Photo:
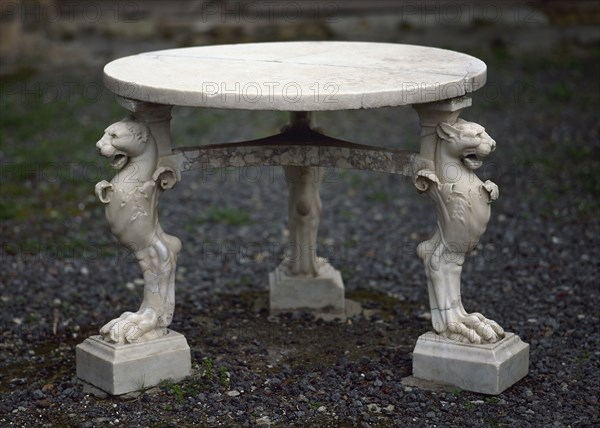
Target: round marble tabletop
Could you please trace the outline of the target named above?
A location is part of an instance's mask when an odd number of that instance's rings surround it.
[[[277,42],[193,47],[143,53],[118,59],[107,64],[104,69],[104,82],[109,89],[122,97],[159,104],[234,109],[304,111],[343,110],[415,104],[454,98],[476,90],[486,83],[486,65],[480,60],[468,55],[448,50],[412,45],[358,42]]]

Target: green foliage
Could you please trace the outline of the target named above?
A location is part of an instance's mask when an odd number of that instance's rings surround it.
[[[204,365],[203,376],[209,381],[213,381],[215,377],[213,362],[214,361],[210,358],[208,357],[204,359]]]
[[[221,385],[226,386],[228,385],[229,381],[229,379],[227,375],[227,371],[225,367],[221,366],[219,369],[219,377]]]
[[[453,387],[450,391],[450,393],[454,395],[454,396],[458,396],[462,393],[462,389],[459,387]]]
[[[30,251],[30,241],[43,250],[50,248],[51,255],[60,258],[81,256],[82,251],[89,251],[91,247],[85,236],[76,236],[78,232],[73,227],[72,219],[85,211],[99,207],[93,192],[95,183],[109,174],[107,161],[96,154],[95,142],[101,137],[105,125],[124,116],[123,109],[113,109],[114,100],[105,96],[98,99],[85,98],[79,90],[68,91],[69,87],[52,82],[43,82],[26,75],[4,79],[0,85],[0,186],[0,220],[17,222],[28,221],[28,226],[6,239],[18,243],[17,251],[40,255],[45,253]],[[78,83],[80,89],[85,85],[101,88],[102,82]]]
[[[197,362],[192,362],[192,375],[183,381],[176,384],[169,380],[163,380],[160,384],[161,388],[174,397],[175,404],[184,404],[186,397],[194,397],[203,392],[217,390],[221,390],[229,386],[229,379],[227,369],[222,366],[216,370],[212,358],[208,357],[203,359],[201,365]],[[169,409],[172,409],[172,405]]]
[[[181,386],[177,384],[172,384],[170,385],[169,386],[170,390],[174,393],[176,402],[179,404],[183,404],[184,402],[184,392]]]
[[[470,410],[474,408],[475,406],[476,405],[469,401],[465,401],[463,404],[463,407],[468,410]]]
[[[500,400],[499,399],[498,397],[487,397],[486,399],[485,397],[485,402],[489,404],[498,404]]]

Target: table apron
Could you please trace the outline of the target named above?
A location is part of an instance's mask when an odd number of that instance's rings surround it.
[[[424,159],[417,153],[401,150],[367,146],[349,143],[343,147],[326,145],[287,144],[263,145],[246,145],[235,143],[173,149],[173,156],[181,172],[194,169],[213,168],[264,166],[300,166],[323,167],[364,170],[402,175],[412,177],[417,171],[429,167],[431,162]]]

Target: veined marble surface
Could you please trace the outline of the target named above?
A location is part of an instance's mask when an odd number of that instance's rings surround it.
[[[416,104],[459,97],[483,87],[486,80],[486,65],[481,60],[465,54],[443,49],[420,46],[384,43],[346,42],[276,42],[206,46],[149,52],[117,59],[104,67],[104,82],[109,89],[122,97],[160,104],[237,109],[260,110],[310,111],[340,110]]]

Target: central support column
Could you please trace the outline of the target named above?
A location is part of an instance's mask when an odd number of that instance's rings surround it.
[[[272,314],[302,310],[312,313],[318,317],[332,319],[336,318],[345,319],[345,303],[344,286],[340,272],[333,268],[325,259],[317,256],[317,239],[321,208],[319,189],[322,180],[324,169],[320,167],[294,166],[283,166],[289,194],[288,198],[288,217],[289,243],[283,262],[269,275],[270,291],[270,309]],[[296,128],[299,132],[312,126],[313,113],[307,112],[292,112],[288,130],[293,132]]]

